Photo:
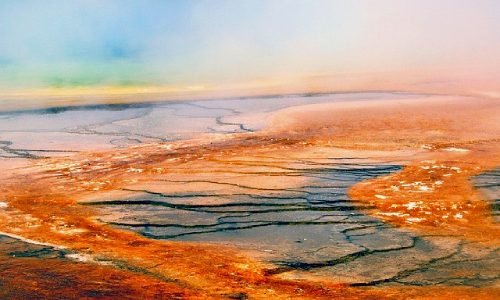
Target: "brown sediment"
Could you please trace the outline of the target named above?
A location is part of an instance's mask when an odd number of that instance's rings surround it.
[[[224,160],[228,156],[248,162],[256,155],[289,156],[321,150],[327,153],[337,147],[383,151],[409,149],[414,157],[402,172],[355,185],[350,191],[351,197],[375,205],[373,215],[389,222],[427,234],[461,234],[473,240],[486,240],[482,235],[486,229],[490,243],[498,244],[498,228],[488,217],[488,206],[468,181],[470,177],[498,165],[498,100],[457,99],[455,103],[447,99],[430,99],[422,101],[382,102],[366,102],[337,105],[319,105],[285,110],[277,115],[275,125],[265,132],[195,140],[166,144],[154,144],[118,150],[80,154],[69,158],[45,159],[7,179],[3,179],[0,196],[9,206],[0,211],[0,231],[43,242],[59,245],[100,260],[107,260],[126,267],[122,270],[95,265],[95,271],[118,277],[130,274],[127,280],[116,284],[116,289],[142,287],[144,278],[153,278],[150,283],[163,282],[159,290],[179,292],[185,297],[242,297],[287,299],[292,297],[315,298],[388,298],[433,298],[438,291],[443,298],[457,296],[473,298],[499,295],[495,287],[476,290],[464,287],[399,288],[395,287],[373,288],[353,287],[331,282],[283,280],[266,273],[268,265],[243,255],[238,249],[199,243],[155,241],[111,227],[95,220],[96,211],[92,207],[79,205],[79,201],[123,189],[140,189],[158,175],[170,175],[181,181],[200,179],[199,170],[212,170],[211,177],[216,178],[244,167],[234,165],[234,160]],[[261,187],[275,188],[280,186],[280,177],[260,179],[257,174],[252,183]],[[55,263],[50,266],[55,272],[72,269],[76,272],[86,269],[89,264],[67,267],[66,263]],[[40,262],[25,260],[19,266],[40,270]],[[268,172],[287,164],[271,163],[261,169]],[[169,188],[168,192],[177,192],[188,187],[180,185]],[[401,159],[395,152],[385,152],[386,158]],[[193,189],[204,190],[203,183]],[[84,282],[86,273],[76,281]],[[299,177],[295,185],[299,186],[302,181]]]

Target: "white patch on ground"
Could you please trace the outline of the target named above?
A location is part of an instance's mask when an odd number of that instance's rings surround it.
[[[469,152],[470,150],[462,148],[448,147],[450,148],[446,148],[442,149],[445,151],[452,152]]]
[[[416,208],[421,206],[424,203],[421,201],[417,202],[408,202],[407,204],[401,205],[407,208],[408,210],[412,210]]]
[[[423,192],[428,192],[433,190],[433,189],[425,185],[420,185],[419,188],[420,191]]]
[[[105,185],[109,183],[110,183],[109,179],[108,181],[102,182],[94,181],[82,182],[81,185],[86,186],[93,186],[92,190],[96,191],[99,190]]]
[[[170,144],[166,145],[163,145],[159,147],[161,149],[172,150],[174,145]]]
[[[390,216],[401,217],[405,217],[409,216],[409,214],[405,214],[398,212],[381,212],[377,213],[377,215]]]
[[[8,204],[5,202],[1,202],[0,200],[0,209],[4,209],[8,207]]]
[[[102,265],[112,265],[112,262],[108,261],[104,261],[96,260],[92,255],[75,253],[70,253],[72,254],[66,254],[65,257],[66,257],[73,260],[84,263],[94,263]]]
[[[377,194],[374,196],[379,199],[387,199],[388,197],[383,195]]]
[[[62,234],[69,235],[73,235],[83,233],[87,231],[86,229],[78,228],[58,228],[58,230],[57,231]]]
[[[412,218],[407,218],[406,221],[408,223],[416,223],[424,221],[426,219],[421,218],[411,217]]]
[[[391,188],[392,191],[396,192],[400,190],[398,186],[392,185]]]
[[[65,257],[66,257],[73,260],[86,263],[90,262],[94,262],[94,258],[90,255],[81,254],[73,253],[71,254],[66,254]]]
[[[83,228],[79,228],[74,226],[75,225],[66,224],[65,222],[61,221],[56,221],[54,225],[51,225],[51,231],[66,235],[73,235],[82,233],[87,232],[87,230]]]
[[[30,214],[26,214],[22,216],[24,217],[23,218],[28,222],[36,222],[40,220],[39,218],[34,217]]]
[[[429,192],[433,190],[434,189],[428,186],[424,183],[420,181],[417,181],[410,184],[404,184],[400,186],[406,187],[413,186],[413,187],[412,191],[416,192]],[[415,190],[416,188],[416,191]]]

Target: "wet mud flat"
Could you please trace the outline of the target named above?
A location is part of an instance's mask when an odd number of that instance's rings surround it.
[[[188,193],[163,193],[158,189],[173,182],[160,179],[149,186],[151,190],[129,190],[135,193],[127,198],[85,202],[85,205],[99,206],[102,221],[122,229],[133,230],[149,238],[166,240],[206,242],[234,246],[272,264],[266,272],[275,276],[294,279],[313,278],[351,284],[355,286],[375,286],[386,285],[419,286],[449,285],[479,287],[495,285],[498,281],[499,269],[495,263],[498,258],[498,249],[467,241],[459,236],[433,235],[423,236],[373,217],[368,213],[372,208],[364,203],[348,197],[347,192],[350,187],[358,182],[396,172],[402,168],[398,165],[375,165],[367,162],[349,163],[350,158],[330,158],[326,163],[304,158],[293,162],[294,168],[285,168],[278,174],[264,173],[259,176],[285,176],[299,176],[306,179],[307,185],[268,189],[249,186],[242,180],[230,180],[231,174],[224,176],[225,181],[202,180],[208,190],[211,186],[215,191],[194,194]],[[266,166],[266,161],[253,161],[251,167]],[[226,199],[222,204],[209,204],[211,199]],[[216,190],[221,186],[236,187],[240,190]],[[182,184],[197,184],[201,181],[186,182]]]
[[[73,108],[10,113],[1,116],[1,165],[12,171],[11,175],[0,175],[0,228],[12,237],[4,237],[2,284],[18,295],[32,292],[43,297],[56,293],[53,289],[36,283],[54,281],[42,274],[48,270],[57,278],[68,278],[57,284],[68,297],[118,298],[122,290],[130,292],[131,298],[314,298],[413,298],[417,296],[432,298],[436,293],[472,298],[498,296],[498,244],[489,199],[495,200],[498,184],[494,156],[498,148],[495,140],[479,126],[471,133],[455,127],[444,112],[429,125],[411,108],[429,96],[397,94],[361,94],[242,100]],[[323,106],[299,106],[311,102],[316,105],[341,103],[327,115]],[[17,291],[10,278],[14,275],[28,283]],[[36,246],[20,241],[15,236],[43,242]],[[392,97],[392,102],[373,105],[371,101]],[[473,177],[479,192],[470,185],[469,177]],[[379,115],[370,110],[370,104],[382,111]],[[89,269],[89,278],[78,275]],[[310,109],[319,111],[311,120]],[[103,275],[106,281],[92,280]],[[79,114],[86,117],[74,121]],[[400,128],[402,118],[406,127]]]
[[[492,214],[496,222],[500,222],[500,170],[499,168],[486,172],[474,177],[473,180],[474,185],[478,188],[480,192],[484,194],[490,205]]]
[[[167,142],[192,138],[206,133],[229,134],[258,131],[266,125],[268,114],[287,107],[306,104],[354,101],[361,99],[415,99],[423,96],[405,93],[354,93],[346,94],[294,95],[270,98],[238,99],[195,101],[99,105],[58,107],[21,111],[0,112],[0,160],[21,158],[28,159],[69,155],[83,151],[89,151],[124,148],[141,144]]]

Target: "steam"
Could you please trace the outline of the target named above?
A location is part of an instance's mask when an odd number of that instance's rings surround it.
[[[408,69],[477,67],[500,70],[500,18],[494,14],[500,10],[500,2],[494,0],[462,1],[391,1],[276,0],[206,1],[174,0],[170,1],[94,0],[57,1],[53,0],[39,1],[0,1],[0,86],[46,86],[173,85],[224,84],[272,78],[307,77],[365,72],[397,72]]]

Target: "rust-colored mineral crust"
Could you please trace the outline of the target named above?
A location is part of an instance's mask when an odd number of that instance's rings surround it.
[[[286,109],[274,115],[274,126],[257,133],[243,133],[224,136],[202,136],[191,140],[168,143],[154,143],[120,149],[86,152],[67,157],[41,159],[26,167],[14,169],[9,176],[1,175],[0,200],[4,205],[0,210],[0,231],[11,236],[44,243],[67,252],[62,258],[19,258],[7,254],[25,247],[20,244],[10,249],[0,249],[0,297],[21,299],[27,295],[79,298],[91,297],[112,298],[221,298],[282,299],[299,298],[320,299],[347,298],[351,299],[426,298],[494,299],[499,296],[498,285],[477,288],[443,284],[425,287],[388,285],[372,287],[329,281],[328,277],[292,279],[285,276],[271,264],[235,247],[199,242],[153,240],[99,221],[97,208],[81,203],[118,195],[123,198],[136,192],[147,190],[157,178],[172,182],[161,190],[162,194],[200,193],[213,188],[210,182],[225,182],[223,193],[237,194],[249,186],[266,190],[285,189],[292,191],[308,184],[305,178],[273,176],[300,163],[295,157],[316,157],[314,163],[340,153],[354,157],[371,156],[371,160],[385,163],[396,162],[405,165],[400,171],[358,183],[348,191],[352,199],[373,207],[368,214],[393,226],[401,228],[422,236],[463,236],[464,241],[483,244],[487,247],[498,247],[499,228],[490,215],[490,208],[484,198],[470,183],[470,177],[499,166],[498,143],[500,104],[499,100],[459,98],[453,100],[430,97],[426,100],[355,102],[344,104],[324,104]],[[282,158],[263,164],[252,163],[256,157]],[[206,199],[205,204],[221,203],[228,200]]]

